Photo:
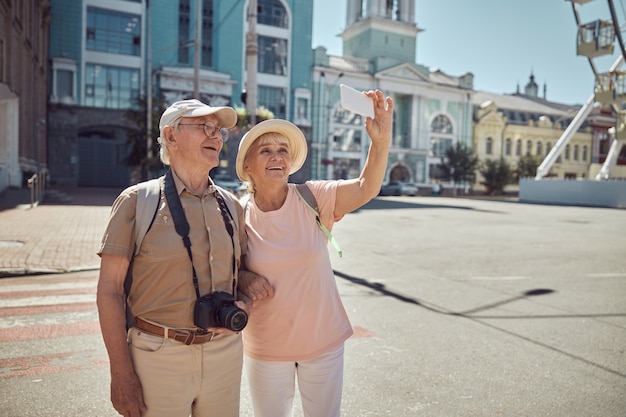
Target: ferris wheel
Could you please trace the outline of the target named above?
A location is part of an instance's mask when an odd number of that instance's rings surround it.
[[[613,139],[605,161],[595,180],[604,180],[610,177],[611,168],[615,166],[622,146],[626,145],[626,112],[623,108],[626,101],[626,72],[623,68],[626,56],[626,11],[623,0],[618,0],[618,8],[613,0],[607,0],[608,14],[604,19],[599,19],[588,22],[583,22],[581,17],[585,4],[594,0],[570,0],[578,29],[577,42],[577,54],[587,57],[595,78],[595,85],[593,97],[595,102],[602,103],[612,107],[616,117],[615,129],[612,133]],[[606,70],[596,62],[604,57],[615,58],[611,66]]]
[[[615,127],[611,129],[612,139],[608,154],[595,179],[600,180],[606,180],[610,178],[611,169],[615,166],[622,147],[626,144],[626,112],[623,108],[626,103],[626,70],[622,68],[625,62],[626,54],[626,9],[623,4],[624,0],[619,0],[620,9],[618,14],[613,0],[607,0],[604,19],[596,19],[589,21],[583,21],[581,11],[586,5],[595,0],[570,0],[578,28],[577,37],[577,55],[587,57],[595,78],[595,84],[594,91],[537,169],[536,179],[541,179],[546,176],[571,138],[578,130],[597,102],[611,107],[616,115]],[[606,63],[607,57],[612,63],[609,67]]]

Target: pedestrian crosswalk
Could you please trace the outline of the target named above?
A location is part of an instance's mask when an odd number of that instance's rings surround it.
[[[41,375],[54,374],[83,369],[100,368],[108,365],[108,360],[101,340],[96,303],[97,270],[71,274],[29,276],[0,279],[0,380],[18,378],[31,375]]]

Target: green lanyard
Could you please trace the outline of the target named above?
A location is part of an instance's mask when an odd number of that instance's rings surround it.
[[[342,251],[337,242],[334,238],[330,232],[321,222],[316,200],[314,196],[306,184],[296,184],[296,190],[297,194],[300,198],[305,204],[308,209],[315,215],[316,221],[319,227],[323,232],[327,238],[331,243],[337,252],[340,257],[342,257]],[[309,201],[305,196],[309,197]],[[312,204],[316,205],[314,208]]]

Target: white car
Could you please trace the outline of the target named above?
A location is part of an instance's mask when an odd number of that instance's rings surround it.
[[[400,195],[416,196],[418,192],[418,187],[413,183],[397,181],[390,181],[389,183],[382,186],[380,194],[382,196],[402,196]]]

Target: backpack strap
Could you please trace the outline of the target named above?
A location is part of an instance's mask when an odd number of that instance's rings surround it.
[[[145,236],[153,224],[157,214],[161,195],[160,179],[156,178],[145,182],[139,183],[138,188],[135,217],[135,230],[134,237],[135,245],[124,282],[126,319],[126,328],[129,329],[135,325],[135,318],[129,308],[127,299],[132,285],[132,271],[134,262],[134,258],[138,253],[142,242]]]
[[[161,195],[160,179],[156,178],[139,184],[138,189],[135,222],[135,247],[134,256],[138,253],[142,242],[146,234],[151,227],[155,220]]]
[[[322,223],[320,219],[320,215],[318,205],[315,196],[307,185],[305,183],[301,184],[297,184],[295,188],[297,196],[304,202],[306,207],[315,215],[317,225],[322,231],[326,236],[336,250],[339,256],[342,257],[342,251],[334,238],[330,232]]]

